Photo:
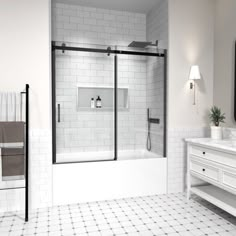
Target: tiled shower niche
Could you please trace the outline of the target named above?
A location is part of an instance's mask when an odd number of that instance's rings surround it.
[[[84,111],[88,110],[93,111],[103,111],[105,110],[110,111],[114,110],[114,88],[112,87],[86,86],[78,86],[77,89],[77,110],[80,111]],[[117,94],[118,102],[118,109],[121,110],[127,110],[129,107],[129,103],[128,88],[118,88],[118,96]],[[99,96],[101,100],[101,108],[97,108],[96,105],[96,101]],[[94,103],[94,108],[91,104],[91,99],[93,99]]]

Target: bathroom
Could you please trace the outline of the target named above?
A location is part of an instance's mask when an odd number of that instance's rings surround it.
[[[195,142],[192,138],[210,137],[210,122],[207,114],[213,105],[220,107],[225,114],[224,134],[233,137],[236,126],[234,116],[234,50],[236,33],[234,25],[236,5],[233,0],[149,0],[145,1],[133,0],[122,0],[118,2],[105,0],[39,0],[27,0],[11,1],[3,0],[0,4],[0,27],[2,31],[2,50],[0,58],[1,70],[1,92],[22,91],[28,113],[22,118],[28,125],[28,159],[27,192],[23,180],[13,181],[0,181],[0,235],[236,235],[235,210],[228,210],[205,196],[204,189],[191,188],[189,171],[188,156],[197,155],[201,152],[216,154],[211,148]],[[198,64],[200,79],[189,81],[190,67]],[[234,185],[232,168],[228,168],[230,174],[218,179],[228,181],[225,190]],[[192,166],[198,170],[199,159],[194,158]],[[210,170],[220,169],[220,174],[226,173],[219,168],[223,167],[219,163]],[[230,195],[233,203],[227,203],[233,208],[235,198]],[[215,186],[223,187],[212,180],[208,180]],[[64,222],[60,219],[68,219],[71,214],[71,221]],[[208,167],[212,159],[202,165]],[[191,191],[191,197],[189,202],[186,197]],[[26,210],[28,223],[24,223]],[[205,223],[194,219],[202,218]],[[234,154],[227,152],[227,157]],[[229,193],[234,193],[233,186]]]

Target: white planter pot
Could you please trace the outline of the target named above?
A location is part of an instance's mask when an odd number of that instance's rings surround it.
[[[222,138],[222,127],[212,126],[211,127],[211,138],[215,140],[221,140]]]

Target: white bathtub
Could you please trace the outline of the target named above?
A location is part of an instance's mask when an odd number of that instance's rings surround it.
[[[87,152],[69,153],[65,153],[57,154],[57,162],[60,163],[74,162],[93,161],[98,161],[113,160],[114,152],[112,151],[99,151],[97,152]],[[127,160],[144,159],[157,158],[161,158],[162,156],[146,150],[120,150],[122,151],[118,151],[118,160]]]
[[[92,162],[81,163],[59,164],[53,165],[53,204],[58,205],[107,200],[148,195],[165,194],[167,190],[167,159],[146,151],[139,150],[137,151],[123,151],[119,152],[119,159],[124,161],[114,161]],[[58,161],[64,162],[69,160],[74,161],[82,160],[82,158],[89,158],[101,160],[101,156],[106,160],[105,152],[91,153],[87,156],[72,154],[58,156],[59,160]]]

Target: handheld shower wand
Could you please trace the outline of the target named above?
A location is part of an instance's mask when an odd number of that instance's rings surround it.
[[[148,151],[151,151],[151,143],[150,128],[151,123],[150,120],[150,111],[148,107],[147,112],[147,117],[148,127],[148,131],[147,138],[146,147]]]
[[[151,140],[151,123],[155,124],[159,124],[160,123],[160,119],[158,118],[151,118],[150,115],[150,110],[148,107],[147,111],[147,115],[148,129],[147,138],[146,147],[148,151],[151,151],[152,147]]]

